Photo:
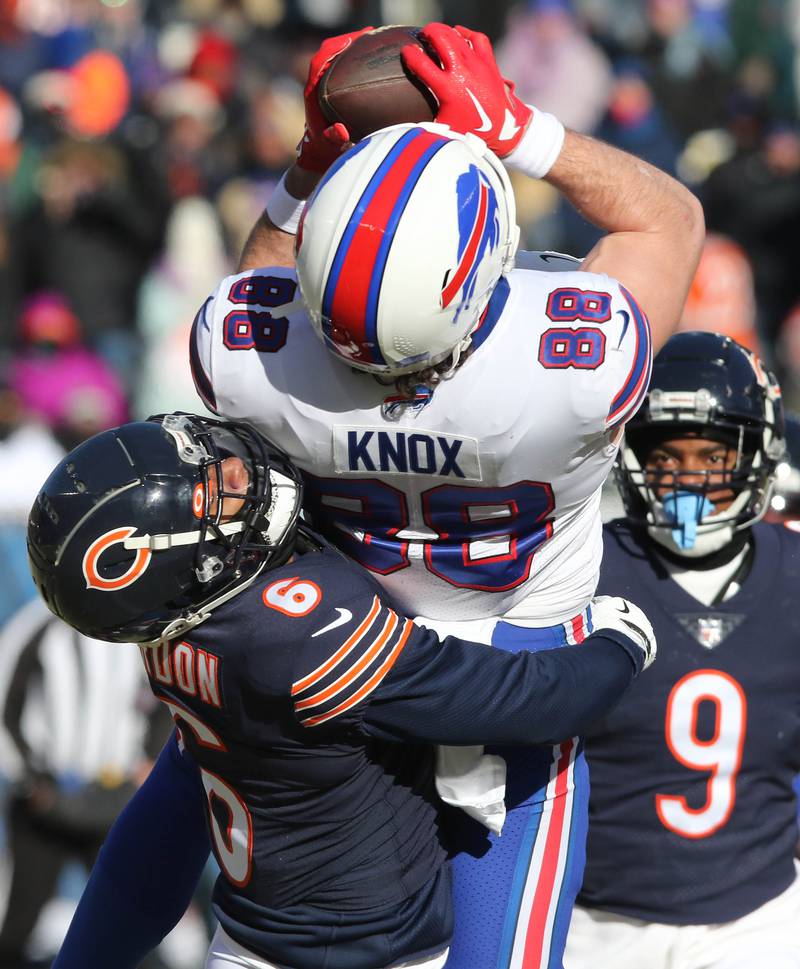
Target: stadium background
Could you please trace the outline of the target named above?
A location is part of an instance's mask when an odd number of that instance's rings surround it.
[[[704,202],[709,238],[682,325],[726,331],[760,352],[779,374],[789,410],[800,409],[800,274],[796,265],[800,232],[800,132],[797,95],[800,76],[800,0],[538,0],[514,5],[498,0],[0,0],[0,548],[5,563],[0,588],[0,783],[4,807],[53,791],[121,798],[138,780],[166,727],[135,689],[128,692],[135,737],[112,777],[101,760],[70,772],[68,752],[52,763],[53,698],[46,693],[49,676],[71,716],[58,729],[85,751],[114,709],[89,717],[89,690],[108,695],[107,681],[93,686],[81,678],[81,663],[53,666],[52,657],[85,651],[64,628],[41,633],[42,614],[30,611],[8,621],[34,594],[25,567],[24,524],[32,497],[61,453],[88,434],[134,416],[200,406],[191,386],[186,347],[193,315],[220,277],[231,271],[243,239],[294,153],[303,118],[302,84],[310,55],[324,36],[363,26],[445,20],[485,31],[495,43],[501,66],[523,99],[557,115],[564,123],[646,158],[683,180]],[[515,183],[524,246],[584,254],[596,240],[595,230],[565,206],[545,183]],[[65,867],[32,937],[27,965],[46,965],[62,934],[85,875],[75,859]],[[191,969],[203,965],[205,903],[203,899],[152,965]],[[790,511],[800,475],[786,464],[774,512]],[[7,892],[9,864],[0,863],[0,912]]]

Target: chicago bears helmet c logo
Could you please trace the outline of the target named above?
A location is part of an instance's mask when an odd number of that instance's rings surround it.
[[[123,542],[135,533],[136,527],[127,526],[111,530],[98,537],[89,547],[83,557],[82,568],[87,587],[101,591],[116,591],[131,585],[144,573],[150,562],[152,555],[151,549],[138,548],[133,562],[125,573],[112,579],[103,577],[98,569],[98,563],[102,554],[114,545]]]

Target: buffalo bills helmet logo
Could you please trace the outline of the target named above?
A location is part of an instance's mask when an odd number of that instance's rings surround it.
[[[478,270],[486,254],[494,250],[499,243],[500,227],[496,192],[486,177],[475,165],[471,165],[457,180],[456,187],[458,214],[458,264],[448,277],[442,291],[442,306],[447,307],[461,291],[461,299],[456,312],[456,319],[462,308],[472,299]]]
[[[127,526],[110,530],[97,538],[89,547],[83,556],[82,567],[87,589],[111,592],[125,588],[137,581],[147,568],[152,557],[152,552],[145,548],[138,548],[133,561],[123,574],[112,577],[103,576],[100,571],[100,557],[114,545],[123,543],[135,533],[136,527]]]

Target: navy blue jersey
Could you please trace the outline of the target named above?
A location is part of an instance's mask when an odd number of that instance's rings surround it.
[[[214,908],[225,930],[247,948],[283,965],[337,969],[366,969],[442,949],[449,941],[452,925],[448,877],[435,800],[431,743],[545,743],[571,736],[602,712],[624,691],[640,661],[637,649],[618,633],[604,632],[582,645],[541,653],[510,653],[438,637],[397,614],[370,577],[330,547],[278,568],[222,607],[185,639],[142,651],[154,691],[171,708],[189,756],[198,766],[207,800],[211,842],[223,873],[215,887]]]
[[[585,876],[579,903],[647,921],[677,924],[710,924],[741,918],[781,892],[795,879],[793,861],[797,827],[793,779],[800,769],[800,616],[797,605],[800,582],[800,537],[779,525],[759,524],[753,528],[754,556],[751,570],[737,594],[723,603],[708,608],[685,592],[641,546],[625,522],[607,525],[600,591],[629,597],[648,614],[658,639],[658,661],[640,677],[613,712],[593,728],[586,741],[591,780],[590,823]]]

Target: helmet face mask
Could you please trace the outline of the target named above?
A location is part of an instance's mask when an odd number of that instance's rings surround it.
[[[297,239],[296,261],[299,286],[312,323],[328,348],[351,367],[389,378],[427,370],[452,357],[456,363],[467,346],[499,279],[512,268],[518,239],[513,191],[502,163],[474,136],[456,134],[444,125],[434,124],[390,126],[360,141],[334,164],[306,204]]]
[[[629,422],[615,475],[629,520],[646,527],[651,538],[674,554],[688,558],[699,558],[717,551],[730,543],[736,533],[756,523],[767,511],[776,467],[785,449],[779,388],[754,355],[728,338],[712,333],[681,333],[671,339],[655,360],[650,392],[640,412]],[[681,465],[681,455],[691,454],[694,447],[697,454],[686,467]]]
[[[125,425],[91,438],[64,458],[45,483],[31,511],[28,529],[29,560],[36,584],[51,611],[88,636],[119,642],[150,642],[175,636],[202,622],[218,606],[247,588],[263,570],[283,563],[293,550],[302,493],[299,475],[282,453],[247,425],[176,414]],[[228,486],[226,465],[235,464],[242,487]]]

